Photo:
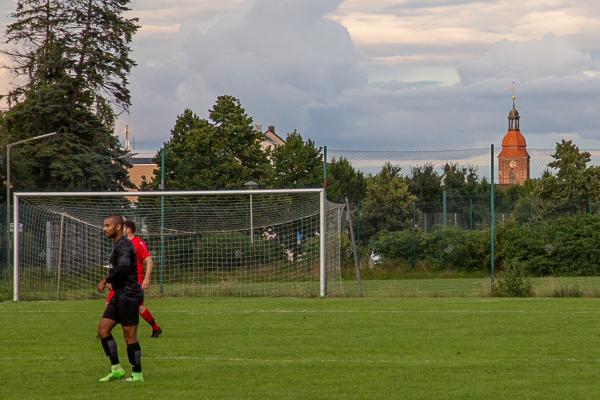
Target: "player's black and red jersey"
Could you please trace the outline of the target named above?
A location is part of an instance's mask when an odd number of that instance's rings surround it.
[[[137,277],[137,273],[136,256],[134,247],[130,240],[123,236],[114,244],[112,252],[110,256],[110,267],[106,278],[106,282],[111,284],[114,291],[119,292],[121,291],[134,293],[141,292],[141,287],[138,282]]]

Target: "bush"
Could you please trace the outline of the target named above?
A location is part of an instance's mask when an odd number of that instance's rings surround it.
[[[469,270],[477,270],[486,267],[489,263],[489,232],[485,231],[472,231],[454,227],[450,227],[445,229],[439,230],[426,235],[421,248],[419,249],[422,257],[429,262],[433,263],[437,269],[452,267]]]
[[[556,218],[534,226],[510,224],[499,229],[496,237],[497,249],[497,257],[500,262],[510,259],[520,262],[527,262],[526,273],[531,276],[587,276],[600,274],[600,251],[597,247],[597,243],[600,242],[600,215],[581,214]]]
[[[508,264],[512,261],[523,264],[524,273],[529,276],[591,276],[600,275],[600,249],[597,245],[600,241],[600,215],[585,214],[553,218],[542,223],[520,225],[514,220],[497,227],[495,240],[496,250],[496,261],[497,265]],[[490,262],[490,244],[489,229],[472,231],[454,227],[449,227],[429,233],[407,230],[395,232],[382,231],[373,237],[371,246],[379,251],[384,259],[393,260],[398,264],[412,264],[413,252],[413,242],[416,242],[416,251],[417,263],[431,270],[456,269],[471,271],[482,271],[488,269]]]
[[[489,263],[489,231],[471,231],[452,227],[428,233],[407,231],[393,232],[384,231],[375,236],[373,245],[385,259],[395,259],[405,263],[411,263],[413,255],[413,242],[416,242],[416,254],[418,262],[427,264],[435,269],[453,268],[464,269],[473,271],[486,268]]]
[[[514,261],[506,263],[506,264],[498,280],[497,281],[494,294],[500,297],[528,297],[532,295],[532,285],[527,276],[524,265]]]

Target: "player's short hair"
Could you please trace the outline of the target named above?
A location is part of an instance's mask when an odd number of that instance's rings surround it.
[[[115,214],[113,214],[108,216],[107,215],[106,219],[111,219],[114,224],[117,225],[117,224],[121,225],[122,230],[124,226],[124,219],[121,215]]]
[[[136,227],[134,221],[129,219],[124,221],[124,227],[130,229],[134,234],[136,231]]]

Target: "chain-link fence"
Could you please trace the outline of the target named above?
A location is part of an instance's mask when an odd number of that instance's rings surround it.
[[[595,245],[600,237],[600,179],[600,151],[565,151],[557,156],[558,150],[528,150],[529,158],[521,159],[510,153],[502,153],[496,148],[422,152],[329,150],[328,155],[328,180],[330,200],[339,201],[344,197],[349,197],[352,210],[350,214],[358,246],[362,288],[365,295],[431,296],[469,296],[490,294],[492,279],[497,293],[510,295],[514,284],[523,285],[521,293],[545,296],[595,296],[600,294],[600,252]],[[347,281],[348,293],[353,295],[354,261],[350,239],[342,243],[345,260],[344,276]]]
[[[502,147],[443,151],[376,151],[328,150],[325,154],[329,201],[343,203],[348,197],[351,220],[356,239],[363,294],[371,296],[475,296],[491,294],[492,271],[497,292],[514,286],[531,284],[531,290],[522,292],[543,296],[600,296],[600,250],[596,249],[600,234],[600,150],[580,150],[563,144],[555,149],[528,149],[528,158],[502,151]],[[6,261],[6,217],[3,211],[0,215],[0,298],[9,299],[11,294],[10,267]],[[341,246],[346,294],[356,294],[353,246],[348,234],[343,236]]]

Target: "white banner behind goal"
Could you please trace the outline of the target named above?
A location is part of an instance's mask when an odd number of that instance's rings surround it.
[[[95,193],[15,193],[14,220],[18,229],[14,229],[14,300],[53,300],[95,298],[102,297],[95,290],[96,284],[105,274],[112,243],[102,235],[103,219],[112,214],[120,214],[136,223],[138,235],[147,243],[154,262],[150,295],[185,296],[284,296],[305,297],[343,294],[340,270],[340,245],[342,206],[326,202],[323,189],[292,189],[285,190]]]

